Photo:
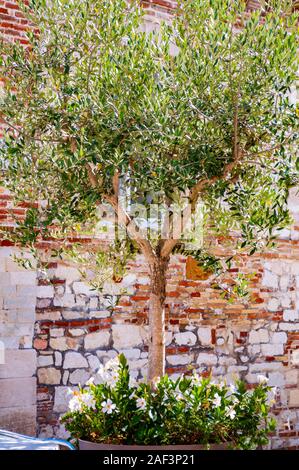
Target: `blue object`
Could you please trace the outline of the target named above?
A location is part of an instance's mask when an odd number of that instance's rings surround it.
[[[49,439],[37,438],[3,430],[0,429],[0,450],[77,450],[72,444],[65,440],[59,439]]]

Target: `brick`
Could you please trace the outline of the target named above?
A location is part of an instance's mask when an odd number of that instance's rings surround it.
[[[34,348],[38,350],[43,350],[47,349],[48,344],[47,340],[43,339],[38,339],[37,337],[34,341]]]

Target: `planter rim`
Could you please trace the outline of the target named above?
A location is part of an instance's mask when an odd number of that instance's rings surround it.
[[[100,450],[107,451],[120,450],[124,451],[129,450],[174,450],[205,450],[209,447],[214,450],[224,450],[228,448],[229,442],[225,443],[217,444],[210,444],[206,445],[200,444],[182,444],[160,445],[139,445],[119,444],[115,444],[97,443],[89,441],[82,439],[78,439],[79,445],[79,450]]]

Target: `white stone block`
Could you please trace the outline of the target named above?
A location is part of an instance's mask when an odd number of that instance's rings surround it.
[[[11,284],[16,285],[24,285],[29,286],[36,285],[36,272],[26,270],[26,271],[15,272],[11,272],[10,274]]]
[[[282,370],[283,368],[283,364],[280,362],[264,362],[260,363],[250,364],[250,366],[249,367],[251,372],[264,373],[262,372],[277,370]]]
[[[33,324],[35,320],[35,309],[34,307],[28,308],[23,308],[17,309],[16,308],[17,318],[18,323],[29,323]]]
[[[55,359],[55,366],[58,367],[62,365],[62,355],[59,351],[55,351],[54,355]]]
[[[264,356],[276,356],[283,355],[284,351],[284,347],[283,344],[262,344],[261,347],[261,351]]]
[[[279,329],[285,331],[299,331],[299,323],[283,323],[283,322],[279,324]]]
[[[224,365],[226,366],[235,365],[237,362],[235,358],[230,356],[226,356],[224,355],[219,357],[219,365]]]
[[[36,290],[36,294],[37,298],[53,298],[54,294],[54,290],[53,286],[49,285],[46,285],[42,286],[37,286]]]
[[[56,270],[55,273],[55,277],[59,279],[64,279],[70,282],[76,281],[80,281],[81,275],[78,269],[63,265],[59,265]]]
[[[84,343],[84,348],[87,350],[105,348],[109,346],[110,336],[110,331],[108,330],[103,330],[96,332],[90,333],[85,336]]]
[[[283,312],[283,320],[293,322],[299,320],[299,312],[298,310],[294,310],[288,309]]]
[[[295,275],[299,275],[299,262],[294,260],[293,259],[290,265],[291,270],[291,274]]]
[[[185,365],[190,363],[191,362],[191,358],[190,355],[186,354],[180,354],[176,355],[168,355],[166,358],[169,364],[174,366],[179,365]]]
[[[264,329],[260,329],[258,330],[254,330],[250,331],[249,336],[249,343],[252,344],[267,343],[269,340],[269,335],[268,330]]]
[[[39,368],[37,372],[38,380],[40,384],[47,384],[52,385],[59,384],[61,380],[61,371],[52,367],[47,367],[45,368]]]
[[[199,354],[196,361],[198,365],[213,366],[215,366],[217,363],[217,356],[213,354],[205,353],[199,353]]]
[[[267,306],[268,310],[272,312],[276,312],[278,309],[280,305],[280,303],[279,299],[275,298],[271,298],[268,303]]]
[[[62,296],[55,296],[53,301],[53,305],[59,307],[73,307],[75,304],[75,296],[72,294],[66,294]]]
[[[137,360],[129,360],[128,363],[131,371],[132,370],[141,369],[145,367],[148,363],[148,359],[139,359]]]
[[[0,296],[3,297],[15,296],[17,295],[17,291],[16,286],[10,285],[0,284]]]
[[[140,284],[139,279],[138,280],[136,274],[130,273],[125,276],[124,277],[121,283],[121,285],[125,288],[131,287],[132,286],[133,286],[137,281],[139,285]]]
[[[173,333],[170,331],[166,331],[165,334],[165,345],[167,346],[171,344],[173,339]]]
[[[72,387],[58,386],[60,387],[55,387],[55,394],[53,411],[59,413],[64,413],[68,408],[68,404],[72,396],[68,393],[69,389],[74,390],[78,390],[78,387]]]
[[[69,369],[86,368],[88,367],[88,363],[85,357],[83,357],[80,353],[76,352],[67,352],[65,355],[63,366],[64,369]]]
[[[64,351],[65,351],[69,349],[78,349],[79,346],[76,344],[75,339],[64,337],[60,337],[56,338],[50,338],[50,347],[55,350]]]
[[[283,344],[287,342],[287,334],[284,332],[274,332],[272,336],[271,342],[275,344],[279,344],[279,343]]]
[[[0,272],[0,285],[3,286],[8,286],[16,284],[11,280],[11,274],[7,272]]]
[[[87,332],[83,329],[79,328],[72,328],[74,329],[70,329],[69,332],[72,336],[76,337],[81,336],[82,336]]]
[[[293,300],[289,292],[286,292],[288,293],[282,295],[281,298],[281,305],[284,309],[286,308],[290,308],[291,306],[292,300]]]
[[[90,378],[90,374],[86,371],[82,369],[78,369],[76,370],[70,374],[69,378],[69,382],[74,385],[79,384],[82,386],[84,386],[89,378]]]
[[[2,379],[0,382],[0,408],[17,407],[35,405],[36,403],[36,377],[31,377],[29,378],[12,378]]]
[[[286,379],[286,385],[297,385],[298,383],[298,370],[295,369],[287,371],[285,375]]]
[[[279,280],[279,284],[281,291],[287,291],[289,287],[290,283],[290,277],[287,275],[282,275]]]
[[[7,310],[14,309],[21,309],[25,307],[27,308],[31,308],[36,306],[36,297],[34,296],[14,296],[12,297],[4,297],[4,309],[9,309]]]
[[[92,296],[97,295],[97,291],[93,289],[92,288],[92,287],[87,284],[83,282],[74,282],[72,286],[73,290],[75,294],[83,294],[88,296]]]
[[[63,337],[64,335],[64,328],[52,328],[50,331],[50,336],[53,337],[57,338],[58,337]]]
[[[53,360],[53,355],[51,354],[49,355],[41,355],[39,356],[37,361],[38,365],[38,367],[46,367],[52,365],[53,365],[54,361]]]
[[[114,348],[118,350],[123,349],[127,349],[132,347],[136,347],[143,344],[146,337],[146,329],[142,326],[130,324],[131,325],[123,324],[113,324],[112,327],[112,334],[113,344]]]
[[[209,327],[199,327],[197,331],[197,334],[199,341],[202,346],[206,346],[211,345],[211,340],[212,342],[211,335],[211,328]]]
[[[271,372],[273,373],[269,373],[269,380],[268,385],[271,386],[281,387],[284,386],[285,382],[285,378],[283,374],[279,372]]]
[[[192,346],[196,344],[197,340],[197,338],[195,334],[189,331],[185,332],[178,333],[174,335],[175,343],[179,345],[185,345]]]
[[[278,289],[278,276],[267,270],[265,270],[264,275],[262,281],[262,285],[266,287],[269,287],[273,289]]]
[[[119,353],[125,354],[123,355],[129,360],[136,360],[140,358],[140,350],[136,348],[131,348],[133,349],[125,349],[119,350]]]
[[[11,378],[31,377],[35,375],[36,369],[36,350],[7,350],[5,353],[5,363],[0,365],[0,379]]]
[[[89,367],[94,371],[98,370],[100,366],[100,362],[97,356],[93,355],[89,355],[88,357],[87,355],[88,364],[89,362]]]

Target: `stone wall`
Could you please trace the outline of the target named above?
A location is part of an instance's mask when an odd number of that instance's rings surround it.
[[[48,279],[34,272],[23,271],[10,257],[18,251],[4,241],[0,242],[0,363],[0,427],[45,436],[64,435],[64,430],[59,424],[59,416],[67,409],[66,389],[85,382],[97,369],[100,363],[119,352],[125,352],[134,376],[139,377],[146,375],[147,359],[147,321],[149,290],[148,273],[142,257],[137,258],[120,284],[108,284],[102,294],[93,291],[81,281],[79,273],[76,269],[54,262],[50,266]],[[298,198],[292,196],[290,205],[296,221],[292,229],[281,234],[277,249],[273,252],[241,259],[239,265],[232,268],[230,277],[239,272],[255,273],[250,285],[251,298],[248,303],[227,303],[211,286],[212,278],[205,279],[194,270],[192,260],[177,256],[172,258],[169,269],[166,307],[167,313],[167,372],[173,376],[186,371],[192,364],[200,373],[230,378],[243,377],[251,387],[255,384],[259,373],[267,374],[271,385],[278,386],[278,400],[273,412],[277,416],[279,427],[271,442],[271,447],[299,448],[299,399],[298,376],[299,324],[299,211]],[[16,2],[0,0],[0,30],[13,39],[26,43],[24,32],[26,22],[19,13]],[[145,2],[151,17],[162,18],[176,2],[158,1]],[[0,222],[10,224],[11,198],[6,192],[0,192]],[[127,291],[115,309],[110,308],[114,298],[123,286]],[[15,213],[22,216],[25,207],[14,208]]]
[[[194,280],[188,266],[189,260],[179,256],[172,257],[169,269],[166,306],[167,316],[167,346],[166,350],[167,372],[171,375],[187,372],[191,365],[201,373],[231,379],[242,377],[252,387],[257,381],[257,375],[262,373],[268,376],[270,385],[278,386],[278,401],[273,411],[279,422],[278,434],[272,438],[272,446],[299,447],[299,409],[298,362],[293,354],[299,347],[299,316],[298,309],[299,287],[299,232],[295,229],[284,233],[275,252],[243,259],[239,266],[232,268],[231,276],[236,272],[256,273],[250,284],[251,300],[247,303],[228,303],[211,287],[212,279]],[[125,352],[135,377],[146,375],[147,357],[147,345],[146,341],[149,286],[148,274],[141,256],[131,266],[127,275],[120,284],[107,285],[104,293],[100,295],[81,282],[79,274],[75,269],[59,265],[52,265],[49,281],[39,280],[37,305],[35,347],[38,353],[38,428],[41,435],[63,434],[63,429],[59,426],[58,417],[66,408],[66,389],[84,382],[95,373],[100,363],[120,352]],[[128,291],[114,310],[109,310],[111,298],[124,285]]]
[[[36,293],[36,272],[22,270],[12,259],[12,255],[18,251],[13,248],[0,246],[0,342],[3,353],[0,357],[0,428],[5,428],[34,435],[36,430],[36,352],[33,348],[33,338],[35,315]]]

